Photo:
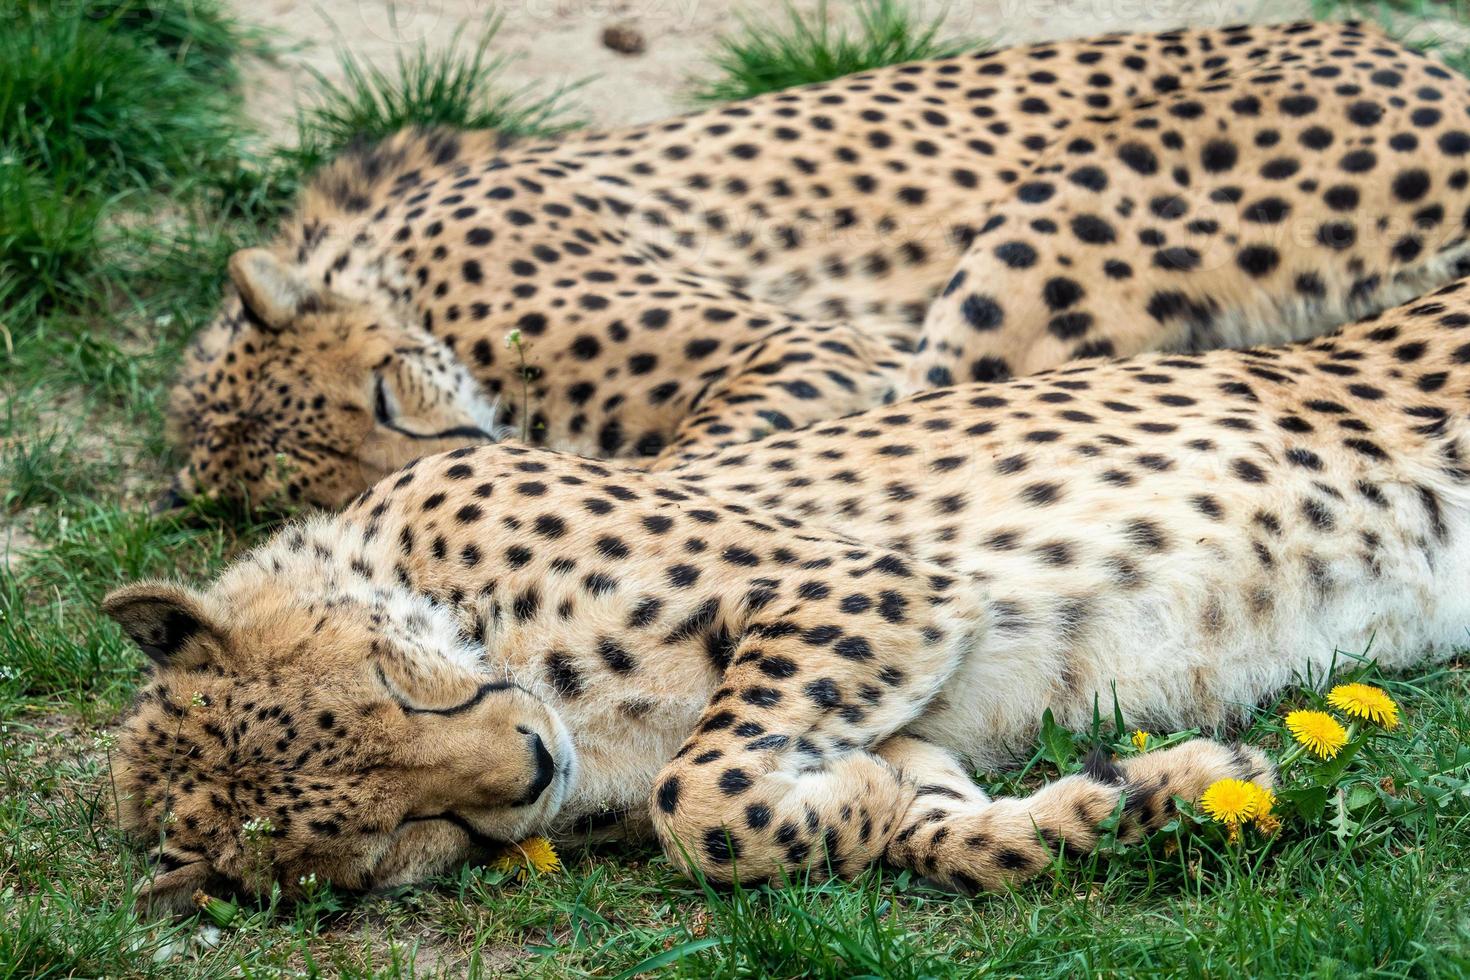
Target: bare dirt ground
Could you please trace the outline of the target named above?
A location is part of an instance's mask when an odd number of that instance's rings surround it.
[[[341,48],[374,65],[391,65],[396,55],[424,42],[434,49],[477,38],[488,18],[501,14],[505,21],[494,50],[516,58],[504,76],[511,85],[536,84],[538,92],[592,78],[571,100],[591,124],[606,127],[672,116],[690,107],[685,97],[690,77],[708,71],[707,56],[717,35],[738,29],[742,13],[763,22],[784,22],[787,0],[497,0],[234,0],[239,17],[275,31],[286,50],[273,63],[254,68],[247,90],[252,114],[276,137],[289,137],[296,101],[311,89],[314,70],[333,80],[339,76],[337,53]],[[912,0],[909,5],[925,18],[944,14],[947,33],[1007,44],[1121,30],[1165,29],[1180,26],[1215,26],[1244,21],[1277,21],[1310,15],[1307,0]],[[638,31],[646,42],[642,54],[619,54],[602,44],[605,28],[626,25]],[[854,18],[852,3],[834,0],[827,5],[828,18],[838,23]],[[814,12],[820,0],[790,0],[795,9]]]

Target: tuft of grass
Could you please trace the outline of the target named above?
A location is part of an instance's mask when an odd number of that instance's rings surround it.
[[[33,602],[21,582],[8,573],[0,572],[0,673],[13,687],[5,693],[16,702],[37,705],[101,696],[106,703],[118,700],[135,681],[141,666],[137,656],[121,638],[94,617],[70,604],[59,603],[54,592],[47,602]]]
[[[951,972],[948,961],[952,938],[917,935],[895,907],[892,886],[878,869],[851,883],[793,881],[780,888],[745,889],[737,886],[727,895],[706,887],[704,897],[711,917],[706,937],[674,946],[662,956],[678,958],[674,972],[681,976],[715,978],[802,976],[838,980],[856,975],[911,980],[938,977]]]
[[[23,332],[40,316],[54,309],[78,309],[102,299],[122,278],[108,275],[105,255],[128,247],[130,237],[166,195],[169,209],[186,206],[235,182],[250,133],[239,120],[238,96],[220,83],[248,35],[225,16],[216,0],[30,0],[8,10],[0,28],[0,314],[13,332]]]
[[[242,23],[233,16],[224,0],[90,0],[84,9],[88,17],[158,49],[192,76],[216,89],[234,90],[239,83],[240,54],[264,55],[271,49],[265,32]],[[52,7],[67,0],[42,0],[43,5]]]
[[[75,187],[102,194],[156,187],[166,180],[173,194],[179,183],[215,173],[232,161],[241,134],[227,93],[188,69],[186,63],[136,32],[117,29],[110,19],[98,19],[95,4],[54,4],[50,10],[17,17],[0,36],[0,132],[4,132],[5,156],[54,178],[66,178]],[[119,5],[110,18],[121,19],[133,8]]]
[[[1463,12],[1454,4],[1438,0],[1311,0],[1313,18],[1326,19],[1338,16],[1359,18],[1370,15],[1382,17],[1392,17],[1401,15],[1423,21],[1458,18]]]
[[[727,102],[801,85],[829,81],[849,74],[915,60],[946,56],[985,46],[981,39],[945,37],[942,15],[924,22],[900,0],[860,0],[852,5],[858,23],[851,29],[834,27],[829,19],[825,0],[808,16],[788,3],[785,24],[773,23],[748,14],[740,16],[740,31],[720,37],[711,58],[715,71],[711,78],[696,81],[690,97],[697,103]]]
[[[286,153],[297,172],[309,172],[353,144],[374,142],[409,126],[441,126],[469,130],[493,130],[510,136],[545,135],[568,129],[577,124],[566,112],[561,100],[575,85],[537,96],[527,88],[505,89],[502,76],[511,59],[489,51],[504,18],[498,15],[490,20],[474,45],[463,48],[458,36],[449,51],[431,51],[422,43],[407,53],[400,52],[391,68],[380,68],[365,63],[347,51],[339,54],[344,79],[336,83],[317,71],[318,92],[298,118],[298,145]]]

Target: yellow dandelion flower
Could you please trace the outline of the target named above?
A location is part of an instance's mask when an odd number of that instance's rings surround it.
[[[1327,699],[1329,704],[1353,718],[1370,721],[1390,730],[1398,726],[1398,706],[1386,692],[1375,686],[1358,683],[1337,685],[1330,692]]]
[[[1272,836],[1280,830],[1282,820],[1273,812],[1276,799],[1274,793],[1271,789],[1252,784],[1255,792],[1256,802],[1255,812],[1251,819],[1257,828],[1267,836]]]
[[[518,881],[527,878],[529,869],[541,874],[552,873],[561,870],[560,859],[553,845],[546,838],[535,836],[508,847],[490,864],[493,870],[508,873],[513,873]]]
[[[1245,781],[1226,778],[1217,781],[1207,788],[1200,800],[1201,807],[1214,821],[1234,825],[1252,818],[1256,813],[1259,802],[1256,785]]]
[[[1253,818],[1258,825],[1266,818],[1271,817],[1276,800],[1274,793],[1271,789],[1252,783],[1256,799],[1256,806]]]
[[[1132,743],[1139,752],[1146,752],[1152,735],[1142,730],[1138,730],[1133,733],[1131,739]]]
[[[1347,741],[1347,733],[1341,724],[1323,711],[1297,710],[1289,713],[1285,720],[1286,726],[1296,741],[1320,758],[1330,759],[1335,757]]]

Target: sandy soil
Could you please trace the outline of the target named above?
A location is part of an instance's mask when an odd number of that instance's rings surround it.
[[[280,138],[290,135],[294,104],[313,86],[313,70],[335,79],[338,75],[336,50],[343,48],[374,64],[391,65],[396,54],[424,41],[435,48],[452,46],[458,33],[473,40],[491,14],[502,13],[506,19],[495,49],[517,58],[504,77],[513,85],[536,83],[539,89],[595,79],[574,93],[573,102],[594,125],[607,126],[645,121],[675,114],[689,107],[683,96],[690,77],[707,69],[706,57],[715,36],[738,28],[742,12],[763,20],[784,19],[785,0],[496,0],[233,0],[242,18],[272,29],[289,49],[272,64],[257,66],[249,79],[248,96],[252,115]],[[909,0],[924,15],[946,14],[946,26],[956,36],[981,36],[1003,44],[1120,30],[1219,25],[1242,21],[1277,21],[1309,14],[1307,0]],[[628,24],[642,34],[646,42],[643,54],[618,54],[601,43],[605,27]],[[853,17],[851,3],[834,0],[828,4],[828,18],[839,21]],[[791,0],[799,10],[814,10],[820,0]]]

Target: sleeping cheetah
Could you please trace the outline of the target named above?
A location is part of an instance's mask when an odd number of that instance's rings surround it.
[[[167,830],[154,897],[184,897],[215,874],[257,889],[312,873],[354,890],[423,879],[504,840],[650,825],[673,862],[722,882],[810,869],[848,875],[880,857],[962,890],[1003,887],[1097,842],[1098,824],[1121,804],[1126,834],[1157,827],[1174,804],[1224,775],[1269,782],[1272,770],[1258,753],[1202,740],[1069,776],[1025,799],[987,799],[965,773],[1017,758],[1046,708],[1076,728],[1115,696],[1130,723],[1162,728],[1228,726],[1302,673],[1323,679],[1338,651],[1372,650],[1391,669],[1448,652],[1470,622],[1470,413],[1470,279],[1409,305],[1298,345],[1076,364],[1014,381],[941,389],[856,416],[725,449],[661,474],[518,445],[469,447],[418,461],[366,491],[340,514],[286,528],[201,591],[162,582],[123,587],[104,606],[157,665],[119,744],[123,821],[146,839]]]
[[[218,321],[200,335],[172,397],[172,433],[189,458],[170,499],[200,491],[337,506],[412,457],[512,435],[591,456],[651,458],[662,469],[703,450],[882,404],[902,385],[926,306],[948,279],[953,287],[930,320],[920,382],[1036,369],[1068,355],[1265,340],[1267,312],[1299,308],[1284,333],[1305,334],[1402,293],[1390,280],[1438,284],[1454,254],[1463,207],[1465,84],[1371,28],[1335,23],[1105,36],[898,66],[631,129],[512,144],[491,134],[409,133],[344,157],[317,180],[273,248],[242,251],[230,264],[234,285]],[[1286,249],[1273,273],[1260,246],[1328,207],[1334,224],[1360,226],[1355,246]],[[1385,239],[1377,223],[1422,230],[1420,250]],[[1249,230],[1236,255],[1256,257],[1251,273],[1214,256]],[[1343,177],[1337,160],[1376,154],[1382,161]],[[1259,93],[1260,117],[1245,115],[1242,91]],[[526,343],[525,359],[502,342],[515,329]]]

